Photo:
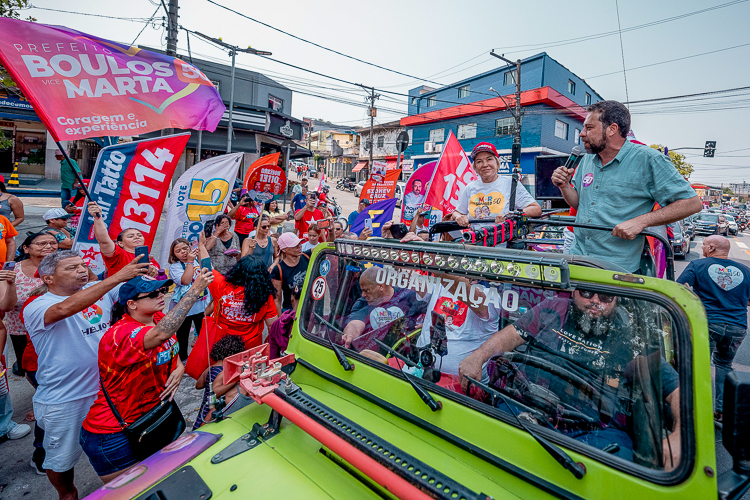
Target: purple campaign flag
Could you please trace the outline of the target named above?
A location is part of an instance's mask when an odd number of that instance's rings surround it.
[[[372,219],[372,224],[373,236],[380,237],[382,226],[393,219],[393,215],[397,201],[394,197],[373,204],[369,206],[359,214],[348,230],[358,235],[362,232],[365,227],[365,223],[366,219]]]

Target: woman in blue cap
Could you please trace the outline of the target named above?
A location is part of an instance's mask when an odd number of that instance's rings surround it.
[[[172,310],[164,316],[165,294],[173,283],[172,280],[156,280],[147,276],[139,276],[123,284],[119,291],[119,298],[112,311],[111,326],[101,339],[99,346],[99,366],[101,385],[97,398],[83,423],[80,440],[82,446],[97,474],[107,483],[135,464],[137,460],[120,423],[113,411],[113,406],[127,424],[131,424],[156,406],[160,401],[173,399],[184,373],[184,367],[178,355],[179,347],[175,334],[195,302],[213,280],[212,272],[203,268],[189,290]],[[108,402],[102,390],[102,386],[107,390],[112,407]]]

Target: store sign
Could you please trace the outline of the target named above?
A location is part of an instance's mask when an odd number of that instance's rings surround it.
[[[25,100],[14,96],[9,96],[7,97],[0,98],[0,107],[6,107],[15,109],[34,110],[33,106]]]
[[[276,115],[273,113],[267,113],[271,116],[269,116],[267,132],[296,140],[302,140],[302,124]]]

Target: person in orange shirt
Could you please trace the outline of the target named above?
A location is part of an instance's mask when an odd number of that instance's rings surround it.
[[[0,216],[0,264],[14,260],[16,251],[16,244],[14,239],[18,232],[6,216]]]

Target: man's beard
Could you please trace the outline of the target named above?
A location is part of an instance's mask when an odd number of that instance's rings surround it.
[[[570,306],[570,313],[574,322],[580,333],[587,336],[600,338],[606,336],[613,327],[613,318],[602,316],[594,317],[582,310],[579,309],[572,304]]]
[[[607,145],[606,136],[602,135],[600,144],[595,144],[592,142],[584,143],[584,148],[588,154],[599,154],[605,149]]]

